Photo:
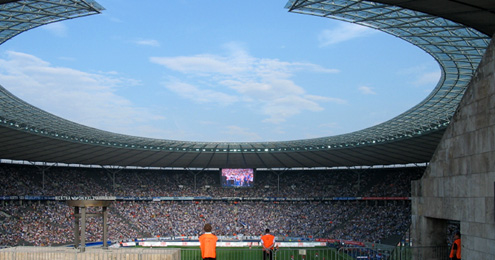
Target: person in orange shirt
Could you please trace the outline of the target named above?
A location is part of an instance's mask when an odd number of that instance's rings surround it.
[[[217,236],[211,233],[212,229],[212,225],[208,223],[204,225],[204,229],[205,233],[199,237],[201,253],[202,259],[216,259],[216,243],[218,239]]]
[[[460,232],[456,232],[456,233],[454,236],[454,242],[452,245],[451,251],[449,257],[453,260],[460,260],[461,258],[461,237]]]
[[[273,258],[273,251],[275,244],[275,236],[274,236],[271,234],[269,229],[266,229],[265,232],[265,236],[264,234],[261,238],[261,242],[263,249],[263,260],[269,259],[270,260],[274,259]]]

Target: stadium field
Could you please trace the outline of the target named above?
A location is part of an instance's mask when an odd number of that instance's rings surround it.
[[[274,260],[318,260],[345,260],[358,259],[356,256],[352,257],[346,253],[340,252],[336,249],[327,247],[321,248],[285,248],[277,250],[274,255]],[[263,259],[262,251],[261,247],[243,248],[236,247],[234,248],[217,248],[217,260],[246,260]],[[182,248],[181,253],[181,260],[201,259],[201,253],[199,247],[190,247],[188,248]],[[367,260],[368,255],[363,252],[362,257]]]

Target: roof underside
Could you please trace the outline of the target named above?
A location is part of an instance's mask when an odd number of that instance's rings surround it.
[[[285,5],[290,12],[320,16],[324,18],[338,19],[367,26],[399,37],[419,47],[434,57],[442,67],[442,76],[435,89],[422,102],[400,115],[384,123],[349,134],[311,139],[279,142],[254,142],[240,143],[192,142],[146,138],[116,134],[84,126],[55,116],[30,105],[16,97],[0,86],[0,158],[4,159],[77,164],[158,167],[211,168],[234,167],[275,168],[310,167],[328,167],[420,163],[429,161],[453,115],[481,59],[493,33],[495,17],[492,1],[475,1],[476,3],[462,4],[462,1],[430,0],[426,1],[360,1],[356,0],[312,1],[301,1],[291,0]],[[104,9],[94,1],[67,0],[63,1],[0,1],[0,44],[22,32],[47,23],[98,13]],[[449,17],[457,22],[450,21],[434,15]],[[395,3],[400,6],[387,5],[379,2]],[[460,7],[475,11],[466,11],[461,14]],[[483,12],[483,22],[476,19]]]

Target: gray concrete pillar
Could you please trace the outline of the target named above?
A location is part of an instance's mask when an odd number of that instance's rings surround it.
[[[80,252],[85,252],[86,238],[86,207],[81,207],[81,243]]]
[[[75,248],[79,248],[80,240],[80,227],[79,223],[80,219],[80,215],[79,207],[75,207],[74,210],[74,218],[75,216],[74,223],[74,246]]]
[[[108,216],[107,207],[102,207],[103,223],[103,247],[104,249],[108,249],[108,243],[107,245],[108,237],[108,231],[107,224]]]

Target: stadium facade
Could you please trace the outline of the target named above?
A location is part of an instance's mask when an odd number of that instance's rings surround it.
[[[26,103],[0,87],[0,159],[53,163],[124,166],[202,168],[245,167],[256,168],[303,168],[402,164],[431,162],[424,177],[413,185],[413,242],[417,246],[438,245],[441,231],[449,220],[459,220],[463,237],[463,259],[494,259],[495,229],[494,199],[495,173],[495,122],[494,118],[495,90],[495,50],[490,40],[495,31],[494,1],[482,0],[473,2],[445,0],[385,0],[377,1],[343,0],[326,1],[290,0],[285,7],[291,12],[342,20],[374,28],[401,38],[421,48],[437,60],[442,70],[442,76],[435,89],[422,102],[400,115],[382,124],[344,135],[281,142],[225,143],[163,140],[122,135],[91,128],[57,117]],[[25,31],[49,23],[102,12],[104,8],[94,1],[64,0],[60,1],[0,0],[0,44]]]

